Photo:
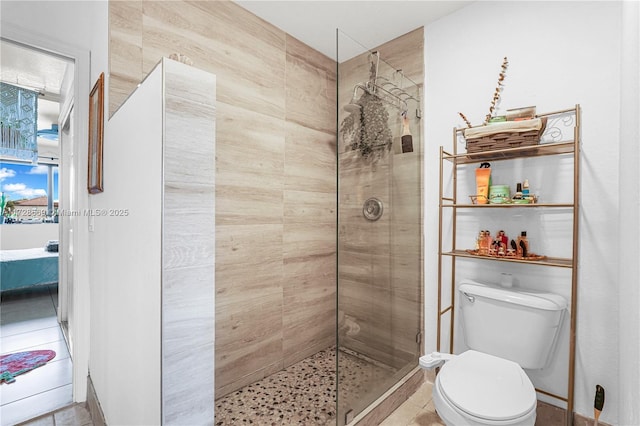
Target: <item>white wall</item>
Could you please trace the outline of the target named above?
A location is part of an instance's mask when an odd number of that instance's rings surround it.
[[[2,225],[0,232],[1,239],[0,246],[0,250],[11,250],[44,247],[49,240],[59,240],[58,228],[58,224],[42,223],[44,224],[22,224]]]
[[[575,410],[584,416],[592,416],[595,385],[600,383],[607,391],[607,405],[600,420],[613,424],[618,423],[618,363],[612,352],[618,348],[618,247],[615,241],[618,206],[618,161],[620,149],[620,84],[621,4],[616,2],[513,2],[477,2],[425,27],[426,85],[426,120],[425,181],[434,183],[427,186],[425,201],[425,236],[426,352],[435,350],[435,331],[437,282],[437,218],[438,146],[451,147],[451,128],[463,124],[457,114],[460,110],[475,124],[480,124],[488,110],[503,56],[509,59],[502,108],[536,105],[539,112],[569,108],[578,103],[582,106],[582,141],[578,311]],[[523,287],[537,285],[538,280],[528,276],[520,276]],[[542,190],[552,194],[552,186]]]
[[[620,288],[619,295],[619,321],[620,325],[619,354],[620,384],[619,389],[619,425],[640,425],[640,334],[640,309],[640,288],[639,284],[640,268],[640,232],[638,228],[640,213],[640,175],[638,171],[640,159],[640,91],[640,3],[629,1],[623,4],[623,29],[621,94],[621,114],[620,179],[619,196],[620,200],[618,238],[620,248],[619,275]]]
[[[89,199],[86,192],[86,174],[81,172],[87,170],[87,146],[80,141],[87,141],[88,105],[87,99],[92,85],[100,72],[107,70],[108,56],[108,1],[1,1],[0,5],[1,29],[3,36],[9,39],[76,59],[75,68],[75,112],[76,116],[74,134],[77,141],[74,160],[76,168],[80,172],[76,174],[76,184],[78,188],[76,208],[80,211],[89,207]],[[89,288],[91,284],[89,269],[90,258],[89,239],[86,217],[77,217],[75,221],[75,247],[74,278],[80,283],[74,287],[74,310],[76,317],[73,333],[75,341],[73,350],[74,366],[74,377],[73,392],[75,401],[83,401],[86,397],[86,377],[88,372],[89,310]]]
[[[104,162],[104,192],[92,196],[92,208],[99,211],[117,211],[122,214],[109,214],[95,218],[92,236],[91,339],[90,370],[92,381],[108,424],[160,424],[161,382],[160,328],[161,324],[161,290],[162,146],[163,115],[162,106],[162,72],[159,66],[108,122],[109,136],[105,139]]]

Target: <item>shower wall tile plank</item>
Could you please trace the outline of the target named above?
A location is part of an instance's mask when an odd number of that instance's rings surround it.
[[[219,110],[218,137],[227,142],[219,144],[216,163],[218,188],[216,195],[218,209],[216,219],[217,225],[282,224],[283,218],[284,155],[285,141],[282,122],[266,115],[246,110],[243,108],[221,103]]]
[[[341,277],[339,291],[340,307],[346,306],[350,308],[344,311],[359,328],[358,332],[347,334],[341,333],[339,338],[341,346],[355,351],[372,359],[392,366],[394,360],[390,326],[392,314],[391,309],[392,294],[389,289],[373,288],[369,283],[352,281]]]
[[[285,162],[283,255],[284,267],[283,298],[283,354],[285,367],[335,344],[336,312],[335,308],[336,286],[336,176],[335,121],[336,75],[335,62],[310,48],[287,34],[286,41],[286,69]]]
[[[272,117],[236,106],[219,102],[218,107],[218,120],[217,137],[224,142],[219,144],[216,154],[216,161],[217,183],[221,185],[246,186],[253,188],[259,188],[263,187],[282,191],[284,183],[284,166],[285,138],[283,122]]]
[[[421,180],[420,156],[415,153],[407,153],[394,156],[392,183],[392,203],[394,207],[394,223],[401,223],[404,225],[412,225],[415,234],[416,226],[421,223],[421,205],[415,201],[421,197],[421,186],[417,184]]]
[[[340,241],[339,249],[346,251],[367,254],[385,256],[389,257],[389,243],[391,237],[389,227],[389,222],[381,219],[373,223],[362,223],[367,219],[353,219],[353,222],[341,219],[339,231],[339,237],[344,241]],[[360,216],[362,216],[362,208],[360,208]]]
[[[110,44],[109,48],[111,52],[109,68],[109,116],[115,111],[135,89],[144,76],[142,69],[142,0],[135,1],[117,1],[109,2],[110,38]]]
[[[213,417],[213,404],[209,401],[214,401],[214,389],[211,385],[211,378],[214,374],[213,363],[203,364],[197,351],[187,351],[182,353],[169,356],[165,359],[165,365],[163,369],[163,374],[179,378],[168,388],[164,390],[163,397],[168,405],[174,408],[171,412],[166,413],[163,424],[176,425],[187,425],[206,424],[202,419],[208,416]],[[214,353],[214,343],[210,343],[201,348],[203,352]],[[201,368],[193,368],[197,365]],[[190,396],[185,399],[185,395]]]
[[[335,232],[330,232],[336,227],[332,224],[328,225],[318,224],[290,224],[286,223],[284,227],[283,242],[283,251],[284,259],[306,256],[313,256],[329,254],[335,252]]]
[[[216,306],[227,305],[231,305],[241,307],[243,302],[248,298],[260,298],[278,295],[282,296],[283,290],[283,268],[281,259],[274,260],[264,259],[257,259],[252,262],[248,262],[245,264],[218,264],[216,267]],[[247,268],[252,268],[252,274],[247,274]]]
[[[283,220],[282,210],[283,208],[283,193],[281,189],[275,189],[270,186],[254,186],[242,185],[242,180],[236,185],[218,185],[216,191],[216,197],[218,205],[216,221],[218,225],[240,225],[281,224]],[[238,170],[234,174],[239,174]]]
[[[335,299],[335,253],[332,251],[327,255],[308,256],[286,260],[284,269],[285,277],[283,315],[283,347],[285,366],[290,365],[319,351],[335,344],[335,326],[336,322]]]
[[[260,264],[265,261],[272,262],[278,261],[282,266],[282,252],[283,248],[282,231],[282,225],[265,224],[267,225],[216,225],[216,264],[231,265],[237,265],[245,268],[247,274],[247,265]]]
[[[393,266],[388,253],[380,254],[376,254],[357,252],[346,250],[340,252],[341,262],[339,268],[339,272],[341,279],[345,279],[351,282],[357,283],[381,290],[389,290],[389,283],[391,276]]]
[[[216,268],[216,306],[228,305],[238,307],[239,310],[247,298],[259,298],[277,296],[282,296],[283,287],[282,280],[283,269],[281,260],[273,261],[259,259],[252,263],[248,263],[245,265],[218,265]],[[253,272],[251,275],[246,273],[247,268],[252,268]]]
[[[286,91],[286,120],[309,128],[330,134],[335,145],[336,67],[335,62],[322,54],[311,50],[301,42],[293,37],[287,36],[287,42],[286,49],[287,53],[286,76],[287,80]],[[335,163],[335,149],[332,145],[334,156]]]
[[[163,155],[188,150],[196,144],[202,157],[195,163],[203,174],[197,178],[179,173],[195,164],[178,161],[189,159],[179,155],[172,161],[163,161],[162,260],[162,406],[163,424],[174,424],[189,417],[194,423],[205,423],[214,417],[213,402],[213,374],[206,375],[207,371],[214,372],[215,318],[214,314],[215,280],[215,174],[206,172],[215,161],[215,125],[216,121],[215,98],[216,94],[215,75],[165,58],[162,62],[163,72],[164,116],[161,123],[165,130],[179,128],[188,123],[191,127],[188,132],[164,132]],[[188,79],[190,87],[184,86]]]
[[[405,76],[414,82],[419,84],[423,81],[424,69],[423,53],[424,39],[424,27],[421,27],[385,43],[377,48],[380,52],[383,59],[395,69],[401,69]]]
[[[268,24],[230,2],[217,1],[213,2],[145,2],[143,20],[143,71],[150,69],[158,57],[179,53],[188,56],[195,66],[215,73],[218,78],[217,96],[219,101],[282,119],[284,115],[284,93],[285,33]]]
[[[215,169],[212,161],[215,161],[215,148],[209,144],[203,143],[203,139],[213,140],[216,136],[216,124],[210,125],[210,118],[215,107],[195,102],[188,102],[179,97],[166,94],[166,102],[169,107],[166,112],[168,118],[174,125],[166,128],[165,133],[167,138],[183,141],[188,150],[181,146],[165,146],[165,167],[167,171],[164,179],[169,182],[182,182],[186,180],[193,185],[206,185],[215,180]],[[199,130],[205,124],[209,125],[210,134],[203,135]]]
[[[199,352],[190,350],[213,344],[214,328],[214,313],[210,302],[214,300],[214,285],[215,269],[213,265],[197,267],[165,270],[163,274],[164,287],[163,291],[164,301],[172,303],[163,310],[163,356],[166,360],[187,352]],[[163,367],[163,375],[170,377],[167,373]]]
[[[285,189],[310,191],[330,193],[335,193],[336,181],[335,134],[328,133],[304,127],[292,122],[286,122],[285,170]]]
[[[283,304],[282,294],[242,300],[242,305],[216,305],[216,349],[215,353],[216,385],[217,389],[239,382],[243,377],[252,375],[270,365],[277,364],[283,368],[282,351],[283,328],[282,317]],[[217,397],[221,396],[216,392]]]
[[[279,359],[271,364],[269,364],[247,375],[240,377],[236,377],[234,381],[227,385],[220,385],[216,384],[215,392],[216,400],[243,387],[263,379],[280,371],[284,368],[282,359]]]
[[[328,192],[318,192],[299,190],[284,190],[284,219],[286,224],[323,224],[325,227],[323,232],[335,234],[337,203],[335,190]],[[335,239],[332,248],[335,252]]]
[[[211,260],[215,255],[213,217],[215,210],[215,190],[213,186],[207,187],[203,185],[195,186],[189,184],[179,185],[175,183],[165,183],[164,204],[164,225],[166,229],[171,229],[172,233],[165,233],[163,244],[164,245],[163,262],[165,270],[172,269],[199,266],[209,263],[214,264]],[[210,220],[197,220],[196,218],[210,218]]]

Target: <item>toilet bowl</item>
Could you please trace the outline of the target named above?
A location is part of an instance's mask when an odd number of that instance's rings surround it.
[[[422,368],[431,369],[441,366],[433,388],[433,397],[436,410],[447,425],[534,425],[536,416],[536,390],[523,369],[534,370],[545,369],[551,358],[568,303],[561,295],[522,288],[507,288],[463,279],[458,286],[458,302],[461,326],[466,350],[457,355],[436,352],[420,357],[419,363]]]
[[[444,364],[437,376],[433,389],[433,400],[437,412],[445,424],[452,426],[471,425],[528,425],[533,426],[536,418],[536,393],[533,385],[523,370],[517,363],[491,355],[472,350],[453,357]]]

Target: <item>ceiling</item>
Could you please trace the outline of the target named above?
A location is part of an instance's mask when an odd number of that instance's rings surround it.
[[[72,66],[72,61],[55,55],[7,41],[0,40],[0,56],[1,60],[0,75],[0,81],[40,92],[46,98],[53,101],[58,101],[63,80],[67,67]]]
[[[471,1],[441,0],[385,0],[379,1],[371,0],[349,1],[297,0],[291,1],[269,0],[235,0],[239,5],[326,55],[341,62],[440,18],[473,2]],[[67,68],[73,66],[72,62],[64,58],[3,40],[0,40],[0,80],[44,93],[44,98],[55,102],[59,100],[61,86]],[[340,29],[339,46],[339,59],[336,54],[336,29]],[[57,118],[50,117],[45,121],[54,122]]]
[[[234,0],[239,5],[331,58],[341,62],[436,20],[472,3],[472,1],[436,0],[354,1],[316,1],[312,0],[284,1],[262,0]],[[341,32],[338,43],[339,55],[336,55],[336,28]]]

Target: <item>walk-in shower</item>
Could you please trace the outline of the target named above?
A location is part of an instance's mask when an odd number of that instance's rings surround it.
[[[372,49],[366,49],[342,32],[338,30],[338,123],[338,184],[337,289],[338,297],[337,316],[337,425],[348,423],[417,366],[421,346],[422,298],[421,282],[422,272],[421,96],[422,66],[422,30],[418,30]],[[405,117],[408,121],[413,144],[413,152],[402,152],[401,136]],[[354,112],[353,104],[362,106]]]
[[[279,364],[265,365],[262,371],[233,381],[244,385],[216,389],[216,425],[241,423],[266,424],[343,425],[360,420],[373,404],[416,369],[421,351],[422,311],[422,132],[423,30],[419,29],[379,46],[366,48],[341,31],[337,30],[337,60],[334,77],[326,79],[327,87],[335,93],[335,139],[333,143],[334,167],[330,170],[336,189],[322,208],[297,193],[285,196],[285,208],[304,216],[330,211],[333,223],[325,229],[335,230],[332,253],[313,254],[313,241],[295,245],[308,257],[318,257],[326,267],[317,277],[287,284],[303,293],[285,295],[284,311],[292,304],[304,303],[303,295],[316,294],[333,301],[313,323],[295,331],[318,343],[313,352],[298,360],[291,356]],[[238,344],[226,344],[233,338],[234,326],[243,327],[243,315],[255,317],[259,312],[233,312],[224,333],[225,344],[216,343],[216,359],[230,366],[254,362],[251,353]],[[402,150],[402,133],[412,138],[412,151]],[[227,370],[216,373],[230,383]],[[292,234],[284,237],[298,242],[298,236]],[[285,257],[285,268],[298,266],[288,264]],[[332,335],[327,338],[325,325]],[[238,349],[225,351],[226,346]]]

